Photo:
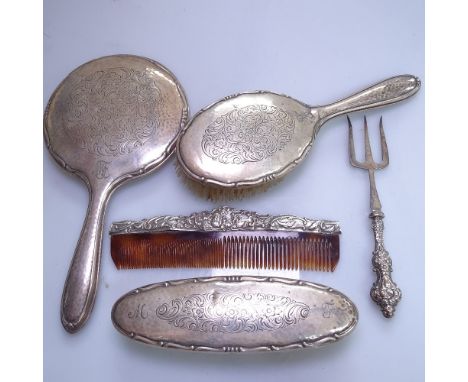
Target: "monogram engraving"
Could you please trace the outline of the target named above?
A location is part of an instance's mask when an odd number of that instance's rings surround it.
[[[201,144],[204,153],[213,159],[225,164],[242,164],[246,162],[256,162],[268,158],[285,147],[287,143],[291,141],[295,126],[293,118],[285,111],[275,106],[265,105],[251,105],[241,108],[237,108],[219,117],[206,128]]]
[[[149,315],[148,311],[146,309],[146,304],[138,304],[137,308],[135,310],[128,313],[128,317],[131,319],[146,319]]]
[[[304,303],[295,301],[288,297],[259,293],[207,293],[205,294],[193,294],[189,296],[172,300],[168,303],[164,303],[156,308],[156,316],[176,327],[192,331],[230,333],[265,331],[274,331],[299,322],[307,318],[311,308]]]
[[[157,128],[157,118],[163,102],[163,98],[160,91],[153,80],[142,72],[124,67],[119,67],[100,70],[79,80],[72,88],[64,105],[63,123],[67,134],[82,149],[99,156],[116,156],[128,154],[145,143],[155,132]]]
[[[112,162],[108,162],[101,160],[99,160],[96,164],[95,170],[95,174],[96,178],[100,179],[104,179],[109,177],[109,172],[108,165]]]

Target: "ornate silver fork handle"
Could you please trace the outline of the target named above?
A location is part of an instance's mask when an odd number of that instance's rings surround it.
[[[383,220],[384,216],[382,209],[375,182],[375,171],[385,168],[389,162],[388,148],[386,142],[383,128],[382,117],[380,120],[380,136],[382,151],[382,163],[375,163],[373,159],[368,133],[368,129],[366,117],[364,117],[365,153],[365,162],[360,162],[356,161],[352,125],[348,116],[349,134],[349,152],[351,165],[368,171],[370,184],[370,202],[371,212],[369,216],[372,220],[372,226],[375,242],[375,248],[373,252],[372,263],[374,272],[377,274],[377,280],[374,282],[370,292],[371,297],[380,307],[383,314],[386,318],[391,318],[402,295],[401,291],[391,277],[392,267],[392,261],[387,250],[385,249],[383,236],[384,228]]]

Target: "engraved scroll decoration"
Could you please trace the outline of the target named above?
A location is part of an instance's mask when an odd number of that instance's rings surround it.
[[[211,158],[225,164],[242,164],[248,162],[256,162],[267,158],[284,148],[291,139],[295,128],[294,120],[287,112],[275,106],[265,105],[251,105],[241,108],[236,108],[228,113],[221,116],[207,127],[201,143],[204,153]]]
[[[74,85],[64,106],[63,122],[66,132],[82,149],[100,156],[108,156],[115,157],[127,154],[146,143],[157,129],[159,111],[162,107],[163,99],[161,92],[152,78],[139,71],[123,67],[99,70],[83,78]]]
[[[270,331],[280,329],[290,325],[294,325],[308,317],[311,308],[304,303],[295,301],[288,297],[259,293],[225,293],[221,294],[208,293],[204,294],[193,294],[189,296],[175,299],[168,303],[164,303],[156,308],[157,317],[176,327],[194,331],[231,333],[265,331]]]

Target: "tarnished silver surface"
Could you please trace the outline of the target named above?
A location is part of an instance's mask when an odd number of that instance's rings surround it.
[[[227,97],[198,112],[185,127],[177,142],[177,156],[182,169],[189,178],[201,184],[233,189],[252,187],[281,178],[304,159],[322,125],[330,119],[345,113],[382,106],[403,100],[416,93],[420,87],[420,80],[409,74],[388,79],[338,102],[324,106],[312,107],[287,96],[265,91],[239,94]]]
[[[350,161],[352,166],[367,170],[369,175],[370,187],[370,202],[371,212],[369,216],[372,220],[372,226],[375,242],[375,248],[372,259],[373,269],[377,276],[376,282],[374,282],[370,292],[371,298],[379,305],[384,316],[387,318],[393,317],[396,306],[400,300],[402,295],[401,291],[393,281],[391,276],[392,268],[392,261],[384,246],[383,234],[384,228],[383,220],[384,216],[375,183],[375,171],[387,167],[389,163],[388,147],[385,138],[383,127],[382,118],[380,120],[380,130],[382,157],[382,163],[377,163],[373,160],[368,131],[367,121],[364,116],[365,156],[365,162],[360,162],[356,160],[351,120],[348,117],[349,133],[349,147]]]
[[[68,274],[63,292],[61,316],[65,330],[75,332],[85,323],[93,307],[98,280],[104,211],[111,193],[124,182],[155,170],[173,151],[177,137],[188,116],[188,107],[184,92],[172,73],[155,61],[131,55],[117,55],[97,59],[80,66],[67,76],[51,96],[44,115],[44,136],[47,147],[54,158],[62,167],[80,177],[87,185],[90,195],[87,214]]]
[[[201,232],[218,231],[235,231],[280,230],[311,232],[327,234],[340,233],[340,227],[338,222],[323,220],[315,220],[289,215],[285,215],[271,216],[266,214],[262,215],[255,212],[237,209],[224,206],[216,208],[211,211],[205,211],[192,214],[188,216],[159,216],[152,218],[139,221],[126,221],[116,222],[111,225],[110,234],[139,233],[147,233],[163,231],[197,231]]]
[[[136,289],[121,297],[114,305],[112,312],[112,320],[116,328],[123,334],[135,340],[160,347],[202,351],[238,352],[251,351],[270,351],[316,347],[339,340],[353,330],[358,320],[358,312],[354,304],[343,294],[329,287],[304,281],[281,278],[241,276],[223,276],[208,278],[198,278],[164,282]]]

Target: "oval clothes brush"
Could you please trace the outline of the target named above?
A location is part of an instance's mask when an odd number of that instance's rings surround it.
[[[228,199],[244,196],[246,190],[268,185],[282,178],[304,159],[322,125],[332,118],[347,113],[390,104],[406,99],[416,93],[420,87],[419,79],[410,75],[403,75],[388,79],[340,101],[324,106],[311,107],[290,97],[266,91],[239,94],[227,97],[211,105],[197,113],[182,131],[177,143],[178,163],[190,186],[209,199]]]
[[[47,147],[54,158],[63,168],[80,177],[87,185],[90,196],[88,210],[77,246],[68,273],[62,297],[61,316],[63,327],[70,332],[77,332],[87,320],[93,307],[98,283],[104,213],[110,195],[116,188],[127,181],[148,173],[158,168],[172,152],[181,127],[185,125],[188,113],[187,101],[180,85],[172,73],[155,61],[131,55],[117,55],[97,59],[80,66],[67,76],[54,92],[50,99],[44,115],[44,136]]]
[[[352,301],[339,291],[326,286],[305,281],[282,278],[238,276],[221,276],[167,281],[138,288],[122,296],[114,305],[112,311],[112,321],[118,331],[131,339],[155,346],[193,351],[230,352],[272,351],[314,348],[339,340],[352,332],[358,321],[358,310]]]

